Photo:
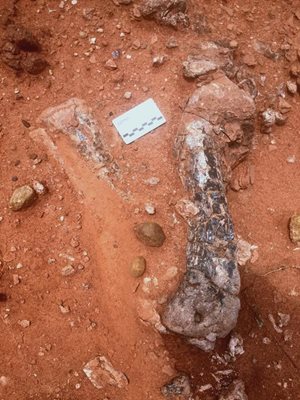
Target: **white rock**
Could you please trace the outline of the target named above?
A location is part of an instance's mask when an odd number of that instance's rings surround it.
[[[291,164],[294,164],[296,161],[296,157],[295,155],[291,155],[287,157],[286,161]]]
[[[128,100],[131,99],[132,95],[132,93],[128,91],[124,93],[124,98]]]
[[[176,212],[186,220],[192,218],[198,214],[200,210],[199,209],[193,202],[187,199],[182,199],[178,201],[175,206]]]
[[[128,385],[128,380],[125,374],[115,369],[109,360],[104,356],[97,356],[86,364],[82,370],[94,386],[98,389],[102,389],[108,386],[115,386],[113,387],[123,388]]]
[[[152,326],[157,330],[162,333],[167,333],[166,328],[162,325],[160,316],[158,312],[156,311],[157,301],[153,300],[140,299],[137,310],[140,320],[147,325],[151,325]]]
[[[242,337],[238,334],[236,333],[232,333],[231,336],[229,343],[229,349],[230,355],[233,357],[237,357],[235,356],[240,355],[244,354],[243,341]]]
[[[257,250],[258,246],[251,244],[244,240],[240,238],[238,238],[237,245],[237,261],[240,266],[244,266],[252,258],[254,254],[252,253]]]
[[[156,211],[156,210],[153,204],[149,203],[146,203],[145,206],[145,212],[146,210],[147,214],[152,215],[154,215]]]
[[[32,186],[36,193],[39,193],[37,194],[41,195],[45,194],[47,190],[46,188],[41,182],[37,181],[33,181],[33,182]]]
[[[226,395],[222,395],[217,399],[220,400],[248,400],[248,397],[245,391],[245,387],[244,383],[240,380],[234,380],[230,386],[229,391]]]
[[[162,277],[162,280],[168,281],[171,280],[177,276],[178,272],[178,268],[174,266],[173,267],[169,267],[165,273]]]
[[[1,386],[5,386],[9,383],[9,379],[7,377],[2,375],[1,377],[0,375],[0,384]]]
[[[24,320],[26,319],[22,320],[19,320],[18,323],[22,328],[26,328],[30,326],[31,324],[32,323],[28,320]]]
[[[214,388],[213,387],[211,384],[205,384],[207,385],[202,385],[199,389],[200,392],[203,392]]]
[[[149,178],[145,180],[144,179],[144,183],[148,185],[153,186],[157,185],[160,181],[161,180],[157,177],[151,177]]]

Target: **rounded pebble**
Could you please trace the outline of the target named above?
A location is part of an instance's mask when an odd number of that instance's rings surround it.
[[[130,273],[132,276],[137,278],[140,277],[144,274],[146,267],[146,261],[144,257],[140,256],[139,256],[135,258],[134,258],[130,265]]]

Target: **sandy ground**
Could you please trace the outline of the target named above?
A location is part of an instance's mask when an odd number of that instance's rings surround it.
[[[207,19],[211,32],[198,34],[188,29],[175,31],[151,21],[137,21],[131,18],[131,6],[117,6],[111,1],[79,0],[75,6],[68,1],[59,9],[59,1],[18,0],[13,20],[33,32],[40,40],[50,67],[37,76],[16,72],[0,63],[0,154],[1,158],[0,187],[0,255],[0,292],[7,295],[0,304],[1,332],[0,398],[4,400],[51,399],[161,399],[160,387],[179,371],[190,374],[195,399],[218,399],[218,389],[236,377],[244,380],[249,399],[296,399],[299,395],[299,311],[300,307],[299,246],[291,243],[288,232],[288,219],[300,209],[300,174],[299,95],[286,97],[292,106],[287,124],[274,128],[272,135],[261,135],[258,125],[248,162],[255,171],[255,182],[245,190],[227,192],[237,235],[257,246],[258,259],[241,268],[242,284],[241,300],[242,306],[236,331],[243,337],[245,353],[225,366],[219,357],[227,350],[228,339],[219,342],[214,353],[206,354],[169,335],[163,336],[140,321],[138,311],[141,301],[150,300],[165,301],[167,295],[175,289],[185,268],[186,224],[175,212],[175,203],[184,196],[173,153],[173,146],[182,107],[197,84],[182,77],[182,63],[195,43],[207,39],[237,40],[236,62],[241,64],[246,53],[255,57],[255,67],[247,67],[258,83],[265,76],[264,85],[258,85],[257,112],[271,103],[280,85],[288,80],[293,53],[274,61],[254,51],[250,44],[256,38],[280,49],[282,45],[295,43],[300,32],[300,21],[294,15],[300,4],[290,1],[263,2],[233,1],[190,2],[189,14],[202,13]],[[47,147],[32,140],[29,132],[40,125],[37,121],[42,111],[72,97],[85,100],[102,129],[106,145],[120,169],[120,175],[112,177],[116,189],[97,177],[93,166],[85,162],[66,138],[58,134],[54,139],[64,163],[63,168]],[[112,119],[149,97],[153,97],[168,121],[158,130],[129,146],[124,145],[112,125]],[[129,378],[129,385],[123,389],[97,390],[82,372],[83,365],[97,355],[105,355]],[[50,191],[28,209],[14,214],[7,206],[13,189],[34,180],[44,182]],[[158,249],[147,248],[137,241],[133,232],[134,224],[150,220],[162,224],[167,237],[164,246]],[[142,279],[132,278],[127,270],[130,262],[136,255],[143,255],[147,261],[146,277],[157,278],[158,285],[145,286]],[[268,316],[278,317],[277,312],[291,315],[283,333],[276,332]],[[124,53],[116,62],[119,69],[115,72],[105,69],[104,64],[118,48]],[[152,57],[158,54],[167,54],[168,60],[158,68],[152,67]],[[71,263],[77,272],[67,277],[61,275],[61,268]],[[149,201],[156,206],[156,214],[150,217],[143,208]],[[172,35],[177,39],[178,48],[166,49],[166,43]],[[92,19],[82,18],[84,8],[95,8]],[[165,274],[170,267],[178,267],[178,274],[172,279]],[[153,176],[159,178],[158,184],[151,186],[146,181]],[[1,0],[1,8],[8,9],[11,1]],[[201,393],[200,387],[211,383],[211,389]],[[19,324],[23,319],[31,322],[26,329]],[[126,91],[133,92],[130,100],[123,98]],[[140,41],[140,49],[132,48],[133,41]],[[30,128],[25,127],[21,120],[29,121]],[[80,38],[80,31],[86,32],[88,37]],[[96,38],[96,44],[90,44],[90,38]],[[295,163],[286,161],[295,155]],[[224,376],[218,372],[233,370]]]

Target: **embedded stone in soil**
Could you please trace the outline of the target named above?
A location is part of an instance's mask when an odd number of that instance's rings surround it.
[[[9,205],[12,210],[14,211],[18,211],[20,210],[28,207],[34,202],[36,195],[35,191],[28,185],[26,185],[15,189],[10,199]]]
[[[161,226],[157,223],[153,222],[145,222],[147,223],[142,223],[136,226],[134,229],[137,239],[141,241],[143,243],[148,246],[155,247],[161,247],[165,241],[166,237]]]

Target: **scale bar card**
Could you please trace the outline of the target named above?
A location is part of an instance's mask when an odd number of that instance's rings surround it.
[[[112,122],[115,127],[126,144],[129,144],[133,142],[137,139],[143,136],[152,131],[166,122],[166,120],[160,111],[158,107],[152,98],[150,98],[127,112],[116,118]]]

